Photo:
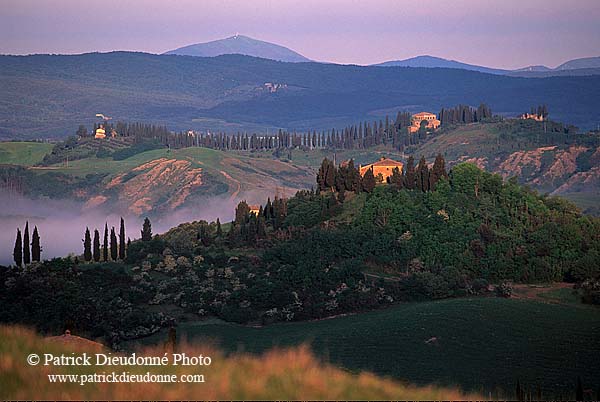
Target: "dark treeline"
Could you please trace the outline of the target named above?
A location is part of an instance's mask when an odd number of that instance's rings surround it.
[[[35,225],[32,235],[31,242],[30,242],[28,221],[26,223],[23,235],[18,227],[17,230],[15,245],[13,251],[13,259],[17,267],[26,266],[32,262],[39,262],[41,258],[41,251],[40,238],[37,227]]]

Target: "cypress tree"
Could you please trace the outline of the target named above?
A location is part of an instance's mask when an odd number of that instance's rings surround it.
[[[32,261],[37,262],[39,262],[41,258],[41,253],[40,238],[38,233],[37,226],[34,226],[34,229],[32,237],[31,249],[31,253]]]
[[[336,183],[337,171],[333,162],[334,161],[328,161],[327,168],[325,175],[325,188],[323,189],[332,189],[335,187]]]
[[[218,237],[222,237],[222,229],[221,224],[219,218],[217,218],[216,223],[216,236]]]
[[[110,237],[110,248],[111,260],[116,261],[118,256],[117,245],[117,238],[116,236],[114,227],[111,228]]]
[[[235,215],[235,222],[236,224],[240,224],[244,222],[249,214],[250,213],[250,209],[246,201],[241,201],[236,208]]]
[[[28,226],[28,222],[27,220],[23,236],[23,261],[24,265],[28,265],[31,261],[30,247],[29,230]]]
[[[389,180],[390,184],[395,186],[396,188],[401,189],[403,188],[403,176],[398,167],[396,167],[392,170],[392,174],[389,178]]]
[[[372,167],[371,169],[367,169],[363,177],[362,184],[364,191],[369,193],[373,191],[374,188],[376,183]]]
[[[407,161],[404,177],[404,187],[411,190],[415,188],[416,177],[415,173],[414,158],[413,156],[410,156]]]
[[[449,178],[445,168],[445,161],[440,152],[436,157],[436,158],[431,171],[430,170],[429,184],[430,190],[434,190],[437,183],[442,177]]]
[[[141,240],[144,241],[150,241],[152,238],[152,232],[151,223],[148,217],[146,217],[143,223],[143,227],[141,233]]]
[[[103,244],[102,249],[103,247],[103,261],[106,262],[108,261],[108,229],[106,221],[105,223],[105,227],[104,231]]]
[[[423,156],[420,160],[416,170],[416,187],[422,191],[426,193],[429,189],[429,170],[426,161]]]
[[[17,234],[14,248],[13,255],[14,261],[17,267],[21,267],[22,265],[23,259],[23,255],[22,250],[23,252],[22,242],[21,231],[17,227]]]
[[[121,216],[120,224],[119,243],[119,259],[124,260],[125,258],[126,245],[126,241],[125,228],[124,220]]]
[[[99,233],[97,229],[94,230],[93,249],[93,259],[96,263],[100,261],[100,246]]]
[[[84,259],[87,263],[88,262],[92,260],[91,239],[89,228],[86,227],[85,236],[83,241],[84,245]]]

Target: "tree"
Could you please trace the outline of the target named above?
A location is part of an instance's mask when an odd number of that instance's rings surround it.
[[[399,189],[403,188],[403,176],[398,167],[396,167],[392,170],[392,174],[389,178],[389,183]]]
[[[118,250],[119,259],[124,260],[125,258],[126,244],[126,240],[125,227],[124,220],[121,216],[120,224],[119,241],[119,252]]]
[[[91,238],[89,230],[90,229],[86,227],[85,235],[83,240],[84,246],[84,261],[88,262],[92,260],[92,259]]]
[[[410,190],[414,189],[415,187],[415,183],[416,179],[415,174],[414,157],[410,156],[407,161],[404,177],[404,187]]]
[[[422,190],[420,191],[427,192],[429,189],[429,171],[426,160],[423,156],[420,160],[416,170],[416,188]]]
[[[23,236],[23,261],[24,265],[28,265],[31,261],[30,250],[29,233],[28,222],[27,220]]]
[[[222,237],[222,229],[221,224],[219,218],[217,218],[216,223],[216,236],[218,237]]]
[[[93,259],[96,263],[100,261],[100,246],[99,233],[97,229],[94,230],[93,249]]]
[[[88,133],[87,130],[87,128],[83,125],[79,125],[79,127],[76,133],[77,136],[82,137],[86,137]]]
[[[37,262],[39,262],[41,258],[41,253],[40,238],[38,233],[37,226],[34,226],[34,229],[32,237],[31,250],[31,255],[32,261]]]
[[[240,224],[246,221],[247,216],[250,214],[250,209],[246,201],[241,201],[236,208],[235,215],[235,222],[236,224]]]
[[[111,260],[116,261],[118,256],[117,245],[117,238],[115,232],[115,228],[113,227],[111,228],[110,237],[110,248]]]
[[[20,229],[17,228],[17,234],[14,248],[13,255],[14,261],[17,267],[21,267],[23,262],[23,250],[21,233]]]
[[[104,235],[103,240],[103,260],[104,262],[108,261],[108,229],[106,221],[105,223]]]
[[[445,168],[445,161],[441,153],[438,153],[435,160],[431,172],[430,170],[429,184],[430,190],[434,190],[437,183],[442,177],[449,178]]]
[[[148,217],[146,217],[143,223],[143,227],[141,233],[141,240],[144,241],[151,241],[152,239],[152,230],[151,223]]]
[[[373,169],[371,168],[372,169],[367,169],[363,177],[362,184],[364,191],[369,193],[372,192],[376,184],[375,177],[373,173]]]
[[[326,158],[324,158],[318,172],[317,177],[317,183],[319,187],[319,190],[323,191],[334,188],[336,184],[336,178],[337,174],[335,166],[333,162]]]

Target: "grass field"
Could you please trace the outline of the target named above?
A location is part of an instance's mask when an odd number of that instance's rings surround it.
[[[0,142],[0,164],[32,165],[41,161],[46,153],[48,153],[54,145],[49,143],[27,142]]]
[[[485,396],[514,398],[514,390],[517,379],[534,392],[539,384],[545,396],[573,397],[577,376],[581,377],[585,387],[596,390],[600,385],[600,310],[596,308],[494,298],[474,298],[399,305],[385,310],[312,322],[278,324],[257,328],[212,321],[179,325],[179,336],[195,341],[204,338],[213,340],[222,349],[230,352],[237,351],[262,352],[274,346],[287,346],[309,343],[315,353],[330,362],[354,372],[365,370],[422,385],[434,383],[445,386],[457,385],[463,389],[478,392]],[[157,341],[158,337],[145,340]]]

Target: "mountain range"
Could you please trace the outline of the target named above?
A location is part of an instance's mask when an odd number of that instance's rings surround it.
[[[462,69],[492,74],[529,77],[534,76],[538,77],[545,76],[586,75],[600,74],[600,57],[593,57],[574,59],[566,62],[553,69],[543,65],[535,65],[513,70],[499,69],[464,63],[458,61],[445,59],[428,55],[424,55],[402,60],[387,61],[383,63],[375,64],[375,66],[390,67],[413,67],[436,68],[447,68]]]
[[[567,61],[555,68],[551,68],[543,65],[534,65],[512,70],[475,65],[428,55],[423,55],[401,60],[395,60],[374,64],[372,66],[393,67],[451,68],[482,72],[492,74],[531,77],[576,75],[589,75],[600,74],[600,57],[594,57],[580,58]],[[207,57],[212,57],[229,54],[238,54],[286,62],[307,62],[311,60],[297,52],[283,46],[242,35],[236,35],[223,39],[190,45],[167,51],[164,55],[177,55]]]

